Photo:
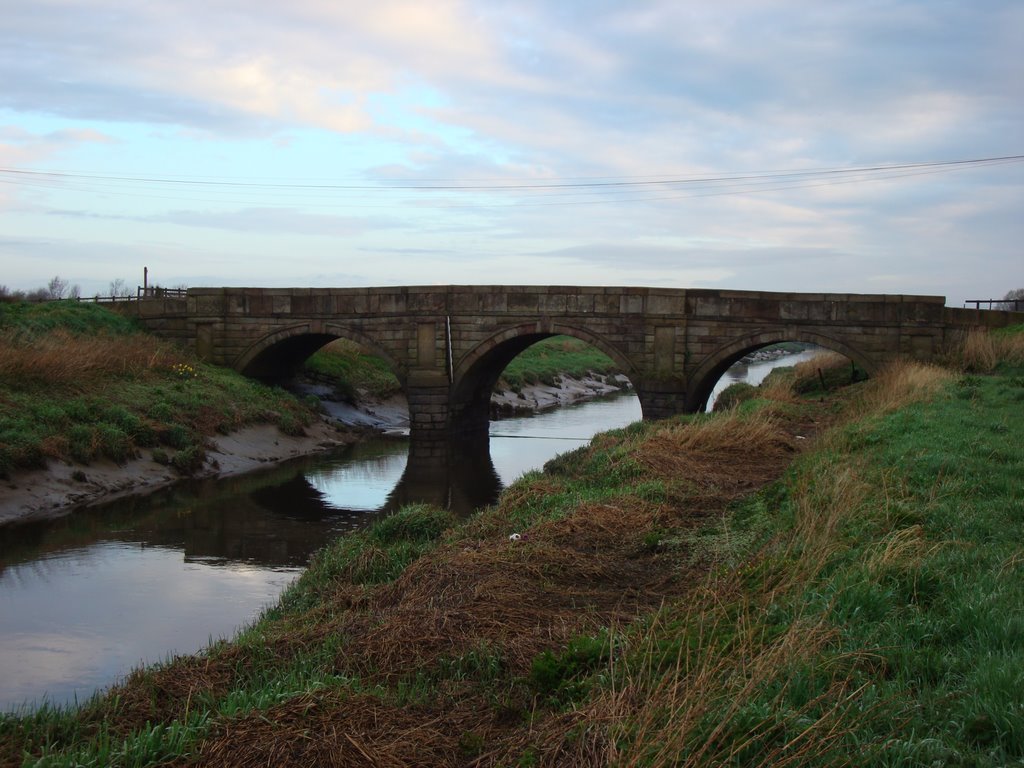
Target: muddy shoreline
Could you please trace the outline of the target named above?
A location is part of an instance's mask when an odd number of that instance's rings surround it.
[[[45,469],[19,472],[0,482],[0,525],[14,522],[60,517],[82,507],[137,494],[147,494],[186,479],[171,467],[153,460],[151,450],[143,449],[138,457],[120,465],[110,460],[101,460],[84,465],[52,460]],[[306,428],[306,435],[297,437],[285,435],[274,425],[264,424],[251,426],[227,435],[208,438],[207,459],[202,468],[191,476],[197,478],[237,475],[271,464],[354,443],[360,438],[357,432],[339,430],[337,425],[322,421]]]
[[[308,383],[298,386],[299,393],[319,396],[324,413],[319,421],[305,429],[305,436],[286,436],[271,424],[254,425],[225,436],[208,437],[207,462],[191,477],[202,478],[237,475],[275,463],[325,451],[358,442],[366,433],[408,435],[408,408],[401,394],[382,401],[365,401],[356,405],[330,399],[329,387]],[[142,450],[139,457],[120,465],[106,459],[83,465],[51,460],[45,469],[16,473],[0,483],[0,525],[23,521],[60,517],[86,506],[138,494],[147,494],[186,479],[169,466],[154,461],[150,450]],[[520,392],[496,393],[492,398],[492,418],[499,418],[571,404],[628,388],[628,380],[599,376],[578,379],[562,376],[556,385],[529,385]]]

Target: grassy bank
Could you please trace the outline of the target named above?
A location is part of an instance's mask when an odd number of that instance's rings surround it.
[[[519,392],[525,385],[536,384],[553,385],[557,377],[562,374],[579,379],[591,374],[608,375],[619,371],[612,359],[594,347],[581,340],[565,336],[557,336],[545,339],[526,349],[510,363],[502,374],[498,387]]]
[[[282,601],[234,642],[133,674],[122,686],[72,712],[50,709],[0,720],[0,762],[46,765],[558,765],[1008,765],[1024,759],[1024,453],[1024,334],[973,341],[993,355],[971,355],[973,373],[901,364],[824,402],[777,388],[724,413],[640,424],[605,434],[513,485],[496,506],[460,523],[439,510],[415,506],[324,549]]]
[[[306,371],[331,380],[338,396],[349,401],[357,401],[367,398],[384,399],[401,391],[401,384],[384,360],[366,352],[357,344],[346,339],[337,339],[316,352],[307,359],[304,365]]]
[[[185,352],[140,331],[130,320],[97,305],[74,302],[52,302],[42,304],[0,303],[0,478],[18,470],[41,468],[51,459],[85,464],[103,457],[121,463],[148,449],[155,460],[166,462],[185,473],[197,469],[204,460],[204,438],[255,423],[275,423],[287,434],[299,434],[312,418],[311,410],[286,393],[259,385],[223,368],[205,365]]]
[[[556,377],[562,373],[578,379],[590,373],[607,374],[615,372],[617,368],[611,359],[593,347],[580,340],[562,335],[542,340],[527,349],[511,362],[504,372],[498,386],[506,390],[520,391],[524,385],[540,383],[553,384]],[[306,371],[330,378],[341,398],[357,401],[366,397],[381,399],[400,392],[400,384],[383,360],[367,353],[355,343],[339,338],[312,355],[305,364]]]

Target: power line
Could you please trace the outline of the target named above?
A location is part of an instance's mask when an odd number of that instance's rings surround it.
[[[779,171],[653,179],[649,177],[604,177],[616,180],[582,182],[555,180],[550,182],[482,184],[452,183],[448,184],[398,183],[385,179],[376,184],[344,184],[276,183],[172,177],[130,176],[7,168],[0,168],[0,173],[37,178],[187,185],[238,188],[365,191],[387,189],[393,190],[462,191],[541,190],[545,189],[639,187],[756,180],[816,176],[831,176],[944,167],[963,167],[1024,161],[1024,154],[984,158],[807,170],[795,169]]]
[[[860,166],[844,168],[792,169],[728,174],[601,177],[593,181],[568,180],[579,177],[562,177],[540,182],[469,183],[453,179],[447,184],[405,183],[409,180],[384,179],[374,184],[268,182],[161,176],[133,176],[34,169],[0,168],[0,183],[28,188],[131,195],[159,199],[186,199],[195,203],[203,199],[191,194],[186,198],[172,196],[174,190],[184,191],[189,187],[215,193],[230,192],[256,196],[244,201],[231,201],[220,198],[205,201],[249,205],[262,202],[262,196],[273,193],[276,204],[284,194],[290,197],[289,202],[307,207],[336,207],[338,202],[320,202],[336,195],[357,195],[362,202],[370,192],[379,197],[390,193],[423,194],[456,194],[466,192],[497,194],[506,192],[540,197],[539,201],[514,200],[501,205],[532,207],[623,203],[748,194],[763,192],[879,181],[972,168],[1024,162],[1024,155],[1006,155],[984,158]],[[493,207],[495,203],[442,200],[431,205],[444,208]],[[379,200],[374,204],[348,205],[353,208],[392,207],[405,201],[398,200],[385,203]],[[139,193],[139,186],[149,186],[151,192],[165,191],[171,195]],[[293,199],[297,196],[311,196],[315,202]],[[660,190],[662,194],[635,194]]]

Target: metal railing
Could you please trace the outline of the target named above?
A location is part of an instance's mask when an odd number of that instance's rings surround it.
[[[1024,299],[982,299],[980,300],[964,300],[964,307],[966,308],[970,305],[974,305],[974,309],[981,310],[983,305],[987,305],[983,308],[991,310],[1024,311]]]

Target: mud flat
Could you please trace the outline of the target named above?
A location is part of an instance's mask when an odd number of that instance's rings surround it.
[[[134,494],[148,493],[184,479],[173,468],[153,460],[151,451],[143,450],[141,456],[122,464],[103,459],[84,466],[51,460],[47,468],[16,473],[0,484],[0,524],[21,520],[60,516],[82,506]],[[323,420],[307,427],[303,436],[286,436],[274,425],[265,424],[248,427],[225,436],[208,438],[207,459],[194,477],[228,476],[247,472],[270,463],[283,461],[355,442],[359,436],[339,429],[335,424]]]

